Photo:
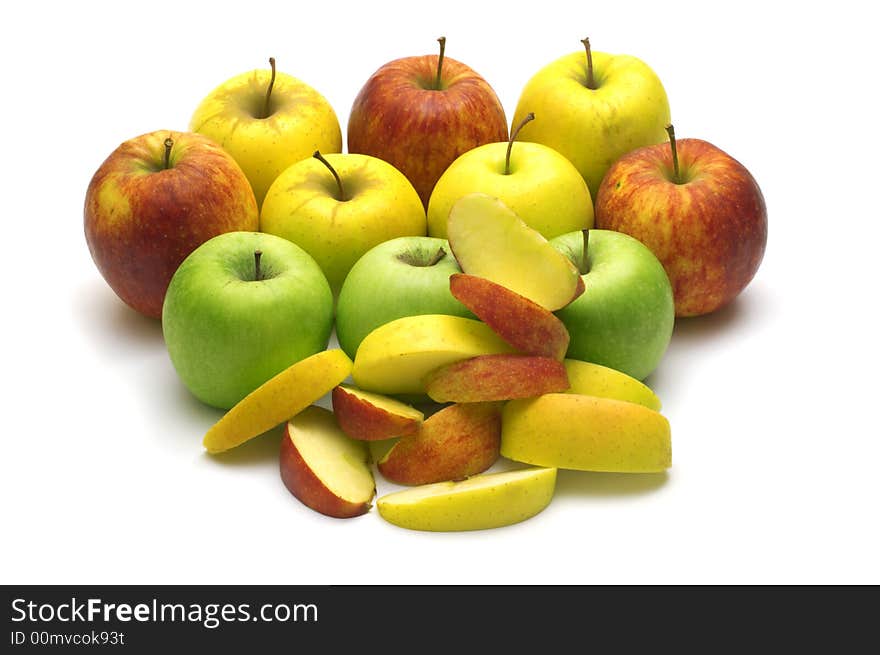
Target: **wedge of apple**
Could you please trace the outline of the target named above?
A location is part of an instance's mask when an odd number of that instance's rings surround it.
[[[425,379],[426,394],[436,402],[472,403],[534,397],[547,393],[566,391],[570,386],[565,366],[558,360],[546,357],[511,354],[482,355],[450,364],[431,373]]]
[[[605,398],[563,393],[547,394],[537,398],[511,401],[504,406],[502,422],[501,454],[512,460],[536,465],[588,471],[619,472],[659,472],[671,467],[671,436],[669,423],[664,416],[640,404]]]
[[[327,393],[345,379],[352,371],[352,362],[341,349],[331,349],[315,354],[292,365],[260,386],[231,408],[204,436],[203,445],[209,453],[217,453],[233,448],[291,418]]]
[[[352,372],[353,381],[358,388],[381,394],[412,397],[425,397],[424,379],[426,375],[445,365],[482,354],[510,353],[514,350],[485,324],[477,320],[447,315],[419,315],[400,318],[378,327],[366,336],[357,349]]]
[[[442,482],[388,494],[378,499],[377,506],[379,513],[386,521],[403,528],[428,531],[459,531],[497,528],[517,523],[532,517],[545,509],[552,499],[555,490],[556,468],[529,468],[529,469],[479,475],[460,482]]]
[[[367,441],[382,440],[416,433],[424,418],[424,414],[413,407],[390,397],[361,390],[349,386],[341,385],[334,389],[331,396],[334,413],[341,429],[352,438]]]
[[[563,360],[568,348],[570,337],[564,323],[551,312],[529,299],[488,279],[472,275],[458,273],[450,276],[450,290],[453,296],[469,309],[510,345],[523,353]]]
[[[565,359],[564,364],[570,384],[568,393],[608,398],[637,403],[658,412],[661,408],[661,401],[653,391],[642,382],[624,373],[608,367],[593,363],[570,359]]]
[[[470,403],[451,405],[440,410],[425,420],[417,434],[400,439],[377,464],[379,472],[391,482],[406,485],[418,485],[450,480],[458,480],[486,471],[498,458],[501,433],[501,405],[497,403]]]
[[[463,272],[487,279],[531,300],[549,311],[555,311],[567,305],[582,293],[585,287],[579,271],[570,260],[558,251],[538,232],[527,225],[508,207],[500,200],[482,193],[472,193],[461,197],[452,206],[447,224],[448,242]]]
[[[311,509],[335,518],[350,518],[368,512],[376,489],[369,462],[368,443],[349,438],[338,426],[332,412],[319,406],[310,406],[288,422],[281,444],[280,455],[280,472],[283,483],[294,496]]]

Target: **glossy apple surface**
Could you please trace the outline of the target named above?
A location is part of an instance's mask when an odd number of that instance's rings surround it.
[[[100,166],[89,183],[84,205],[84,231],[89,250],[98,269],[111,288],[128,306],[149,317],[159,318],[168,284],[181,262],[202,243],[222,233],[239,230],[254,231],[258,230],[258,212],[253,193],[241,168],[218,144],[198,134],[161,130],[136,137],[121,144]]]

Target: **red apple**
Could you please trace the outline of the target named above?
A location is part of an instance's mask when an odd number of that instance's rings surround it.
[[[368,154],[385,160],[404,173],[416,189],[426,207],[435,184],[443,172],[459,155],[479,145],[508,140],[507,119],[502,105],[494,91],[484,78],[465,64],[444,56],[445,38],[440,37],[440,55],[413,56],[392,61],[379,68],[368,80],[355,99],[349,117],[347,140],[349,152]]]
[[[765,201],[757,182],[740,162],[710,143],[697,139],[676,140],[670,125],[670,143],[639,148],[618,159],[608,171],[598,190],[595,209],[596,227],[626,233],[644,243],[660,260],[672,284],[676,317],[709,314],[731,302],[751,281],[762,261],[767,239],[767,217]]]
[[[160,318],[166,290],[172,276],[182,261],[202,243],[219,234],[234,231],[258,231],[259,217],[253,192],[239,165],[212,140],[198,134],[161,130],[136,137],[121,144],[102,164],[92,178],[87,191],[84,210],[85,237],[93,259],[103,277],[124,302],[146,316]]]

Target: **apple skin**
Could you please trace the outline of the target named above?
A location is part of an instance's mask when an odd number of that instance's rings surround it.
[[[566,325],[570,338],[567,357],[603,365],[615,369],[639,380],[646,378],[659,364],[669,344],[674,324],[674,305],[671,285],[662,265],[646,246],[630,236],[617,232],[593,229],[589,233],[589,271],[581,277],[587,290],[569,305],[554,313]],[[575,232],[552,239],[551,244],[577,264],[581,262],[583,250],[583,234]]]
[[[198,248],[183,262],[172,278],[165,301],[162,318],[163,333],[170,358],[182,382],[200,401],[227,410],[262,384],[292,364],[327,348],[332,328],[333,303],[329,285],[315,261],[300,247],[277,236],[252,232],[234,232],[215,237]],[[254,281],[254,250],[262,251],[261,266],[265,279]]]
[[[429,235],[447,238],[446,224],[451,208],[457,199],[472,192],[481,192],[500,199],[527,224],[548,239],[576,230],[592,228],[594,223],[593,203],[587,186],[577,169],[557,151],[538,143],[516,142],[511,149],[509,174],[505,174],[505,161],[508,142],[483,145],[464,153],[454,161],[439,179],[431,195],[427,210]]]
[[[340,428],[351,438],[366,441],[383,441],[416,433],[424,419],[424,413],[393,398],[356,389],[349,386],[341,385],[333,389],[331,396],[333,411]]]
[[[388,163],[370,156],[354,154],[330,154],[323,156],[341,178],[345,199],[340,199],[338,185],[329,169],[314,157],[309,157],[294,164],[281,173],[267,192],[260,213],[260,230],[283,237],[304,248],[320,265],[334,293],[338,294],[346,275],[357,260],[371,248],[390,239],[405,236],[424,236],[426,231],[425,211],[417,194],[405,176]]]
[[[337,153],[342,151],[342,136],[339,121],[331,105],[319,92],[301,80],[280,71],[276,72],[270,103],[270,116],[261,118],[271,73],[268,69],[259,69],[237,75],[220,84],[205,97],[195,111],[190,121],[190,130],[206,135],[220,144],[239,164],[250,182],[259,206],[275,178],[289,166],[319,150],[323,153]]]
[[[534,112],[537,119],[525,125],[518,135],[518,140],[541,143],[555,149],[571,161],[580,172],[587,184],[594,202],[598,188],[606,172],[617,158],[636,148],[666,141],[665,127],[671,121],[667,95],[658,77],[646,63],[634,56],[592,52],[594,75],[598,88],[589,90],[586,85],[587,60],[585,51],[581,50],[561,57],[542,68],[529,80],[520,95],[512,123],[517,125],[528,112]]]
[[[463,153],[483,144],[508,140],[507,119],[501,102],[487,81],[467,65],[449,57],[443,59],[440,90],[433,89],[438,63],[438,55],[426,55],[401,58],[387,63],[374,72],[358,93],[351,108],[347,130],[348,152],[372,155],[383,159],[405,174],[412,183],[426,208],[435,183],[452,162]]]
[[[462,272],[446,240],[428,237],[400,237],[377,245],[362,256],[350,270],[339,293],[336,310],[336,335],[341,348],[353,359],[362,340],[377,327],[406,316],[430,314],[445,314],[473,319],[473,314],[450,293],[450,276]],[[446,254],[433,264],[427,265],[441,247]]]
[[[253,193],[241,168],[218,144],[199,134],[161,130],[138,136],[123,143],[111,153],[94,174],[87,189],[84,210],[84,231],[90,253],[100,273],[118,296],[129,306],[148,317],[160,318],[167,286],[178,266],[197,247],[216,235],[232,231],[258,229],[258,212]],[[164,168],[166,137],[173,140],[168,170]]]
[[[597,226],[632,235],[650,248],[662,263],[673,287],[676,316],[685,317],[711,313],[725,306],[741,293],[753,278],[762,261],[766,246],[768,229],[766,203],[757,182],[741,163],[711,143],[698,139],[680,139],[676,141],[682,183],[675,183],[671,147],[665,144],[642,148],[623,156],[609,170],[597,196]]]

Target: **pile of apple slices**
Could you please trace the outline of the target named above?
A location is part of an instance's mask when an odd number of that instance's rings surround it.
[[[450,291],[480,320],[444,315],[407,316],[374,329],[362,342],[353,362],[340,350],[327,351],[297,363],[253,392],[207,433],[204,446],[213,452],[232,447],[287,419],[280,464],[281,478],[291,493],[310,508],[336,518],[354,517],[368,512],[376,492],[372,462],[387,481],[413,488],[384,495],[377,502],[379,514],[391,523],[406,528],[436,531],[485,529],[517,523],[542,511],[553,497],[557,468],[613,472],[659,472],[671,466],[671,434],[657,397],[645,384],[619,371],[591,363],[564,359],[569,341],[567,329],[553,313],[586,291],[577,268],[497,199],[473,193],[455,203],[448,219],[449,243],[464,273],[450,276]],[[499,473],[485,473],[502,457],[531,467]],[[448,404],[428,416],[408,403],[428,400]],[[331,391],[333,412],[311,404]],[[354,384],[343,384],[350,374]]]

